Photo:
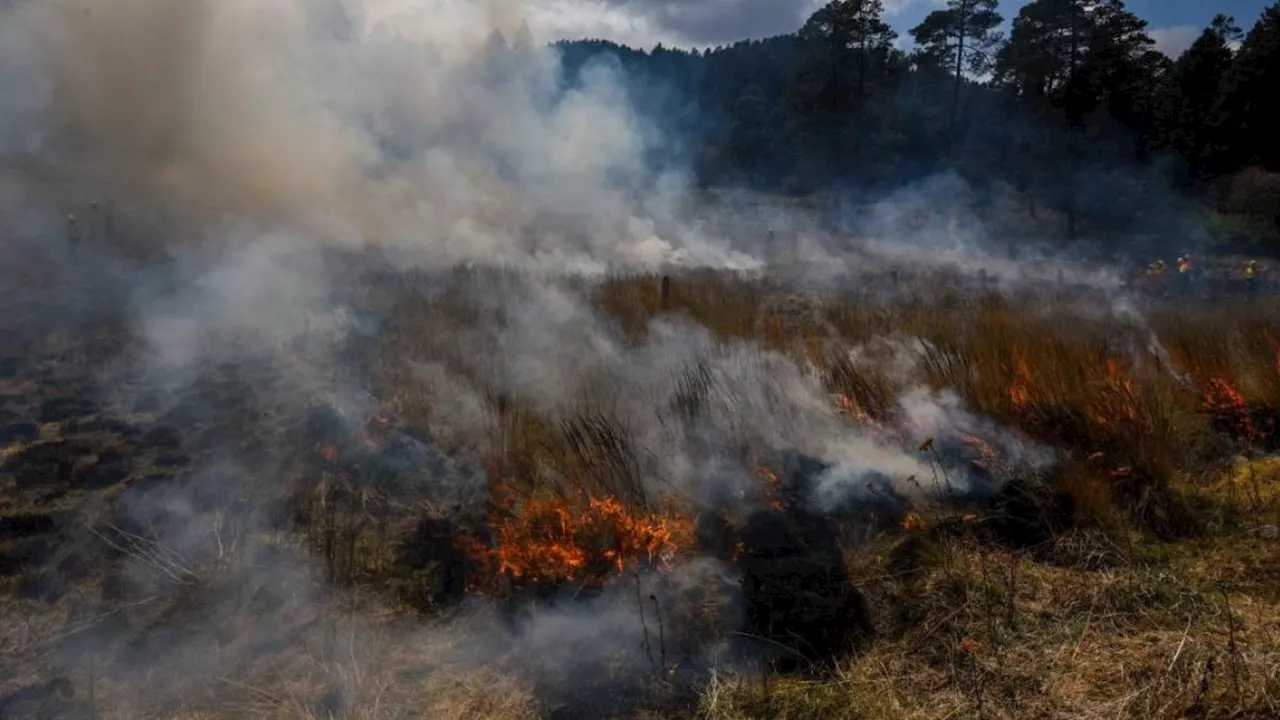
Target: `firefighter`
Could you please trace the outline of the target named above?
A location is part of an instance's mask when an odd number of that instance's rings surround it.
[[[1258,270],[1257,261],[1253,259],[1249,259],[1244,263],[1243,274],[1245,279],[1247,296],[1251,299],[1257,298],[1257,282]]]
[[[1183,290],[1189,291],[1191,287],[1193,279],[1193,269],[1191,255],[1188,253],[1184,253],[1177,258],[1177,265],[1179,284]]]

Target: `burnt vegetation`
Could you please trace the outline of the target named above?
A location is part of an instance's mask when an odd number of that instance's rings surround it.
[[[783,229],[752,228],[776,262],[748,271],[714,267],[606,274],[412,264],[419,256],[317,242],[282,260],[236,246],[191,302],[181,264],[212,261],[149,242],[136,216],[68,223],[69,260],[72,281],[36,261],[0,278],[9,308],[0,326],[0,718],[701,718],[1271,718],[1280,716],[1280,310],[1273,269],[1245,275],[1228,251],[1280,251],[1276,107],[1260,100],[1280,84],[1280,5],[1271,5],[1247,32],[1221,16],[1177,59],[1158,54],[1144,22],[1117,0],[1035,0],[1022,6],[1005,38],[995,0],[952,0],[911,31],[917,50],[900,51],[878,0],[837,0],[820,9],[795,34],[704,51],[637,51],[600,41],[558,43],[557,93],[577,86],[594,63],[614,64],[632,101],[697,168],[692,203],[713,217],[736,214],[743,189],[759,192]],[[942,260],[911,241],[965,227],[962,216],[1010,243],[1005,253],[950,248]],[[479,65],[502,81],[500,58],[532,58],[527,29],[510,43],[494,34]],[[1195,268],[1143,269],[1130,254],[1185,252],[1195,247]],[[831,256],[799,257],[801,243],[827,243]],[[1034,248],[1045,267],[1018,260]]]
[[[387,326],[363,371],[380,409],[357,422],[332,404],[298,404],[270,365],[212,369],[184,392],[143,413],[119,391],[59,421],[41,420],[50,395],[92,369],[70,364],[5,396],[6,410],[40,429],[10,437],[4,450],[5,505],[0,517],[0,571],[12,613],[43,623],[45,636],[8,636],[10,677],[21,678],[4,697],[6,713],[18,717],[100,712],[124,702],[129,673],[150,663],[145,643],[210,643],[238,664],[185,687],[211,715],[237,706],[241,683],[272,683],[270,665],[303,651],[327,668],[293,691],[324,705],[320,709],[275,695],[253,699],[253,713],[370,714],[373,674],[388,692],[486,716],[664,715],[896,717],[949,712],[1004,718],[1066,704],[1084,710],[1113,700],[1107,684],[1116,664],[1145,678],[1123,690],[1133,716],[1265,716],[1275,709],[1275,526],[1279,521],[1271,418],[1280,399],[1280,333],[1274,300],[1150,301],[1151,338],[1114,320],[1029,312],[1007,298],[975,288],[962,302],[939,301],[925,284],[910,303],[888,309],[830,297],[817,307],[830,320],[819,343],[811,319],[789,313],[769,317],[758,348],[809,364],[848,434],[872,434],[918,457],[933,477],[866,476],[837,506],[814,504],[832,464],[804,454],[743,447],[735,452],[752,481],[721,498],[644,481],[646,464],[623,421],[594,411],[554,421],[510,398],[486,393],[499,426],[481,445],[449,446],[431,397],[441,391],[412,368],[435,357],[420,341],[458,327],[450,305],[466,301],[470,270],[444,283],[459,289],[443,307],[406,286],[384,300],[403,321]],[[513,633],[539,613],[594,613],[603,602],[642,644],[610,650],[603,663],[565,675],[559,652],[589,653],[594,640],[569,633],[555,652],[513,645],[501,691],[438,686],[439,658],[386,645],[384,658],[342,644],[356,621],[365,640],[386,622],[443,623],[480,601]],[[592,291],[604,314],[650,320],[690,318],[731,344],[743,339],[726,309],[749,305],[760,290],[749,283],[696,289],[698,275],[610,279]],[[925,437],[905,432],[899,396],[912,386],[951,390],[1015,444],[982,430]],[[675,380],[668,411],[686,418],[712,414],[722,379],[703,361]],[[885,316],[896,331],[920,340],[905,377],[862,349],[882,339]],[[298,608],[272,575],[284,567],[312,568],[294,580],[328,588],[311,605]],[[238,457],[252,443],[262,444],[259,467],[174,462],[173,457]],[[1024,445],[1044,447],[1053,459],[1037,469],[1010,455]],[[665,312],[644,300],[663,283],[672,294]],[[61,649],[32,665],[39,644],[60,636]],[[195,532],[203,541],[178,549],[175,538]],[[717,570],[691,570],[715,558]]]

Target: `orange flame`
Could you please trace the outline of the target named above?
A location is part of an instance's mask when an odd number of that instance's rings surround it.
[[[561,497],[531,497],[523,500],[518,510],[495,513],[490,523],[494,541],[492,546],[473,545],[469,550],[479,559],[491,561],[498,574],[535,583],[573,581],[602,582],[634,563],[646,561],[668,566],[678,551],[694,543],[694,527],[691,518],[673,511],[649,514],[629,507],[615,497],[588,497],[585,503],[577,506]]]
[[[970,434],[966,434],[963,439],[966,445],[970,447],[977,454],[977,458],[972,461],[973,464],[986,469],[991,469],[993,461],[997,458],[997,452],[991,445],[981,438],[975,435]]]
[[[1023,352],[1015,349],[1012,369],[1014,377],[1009,387],[1009,393],[1010,401],[1015,410],[1021,411],[1026,409],[1031,403],[1031,394],[1030,390],[1032,377],[1029,361]]]
[[[368,448],[372,450],[378,450],[383,445],[386,432],[394,427],[394,415],[390,407],[384,407],[368,417],[364,424],[356,433],[357,439]]]
[[[1100,392],[1099,402],[1088,405],[1086,409],[1091,419],[1099,426],[1112,429],[1120,425],[1137,421],[1140,414],[1131,379],[1123,362],[1118,357],[1108,357],[1106,361],[1107,367],[1107,377]]]
[[[1230,380],[1220,377],[1213,377],[1206,383],[1205,394],[1206,405],[1211,409],[1218,410],[1236,410],[1243,409],[1246,404],[1243,394],[1238,390]]]
[[[781,497],[781,483],[779,474],[774,470],[766,466],[761,465],[757,467],[757,475],[764,485],[767,501],[770,508],[776,512],[782,511],[785,507],[785,503]]]
[[[1231,381],[1223,377],[1211,377],[1204,385],[1203,391],[1205,408],[1211,413],[1227,418],[1239,433],[1247,437],[1253,437],[1253,422],[1248,412],[1246,398]]]
[[[836,409],[837,413],[848,417],[852,422],[863,425],[873,425],[875,420],[861,406],[854,397],[844,394],[836,394],[835,399]]]

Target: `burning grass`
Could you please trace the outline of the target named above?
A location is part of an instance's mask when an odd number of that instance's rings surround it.
[[[488,319],[487,292],[520,284],[509,276],[459,271],[443,279],[409,278],[389,290],[367,291],[387,318],[378,337],[354,353],[380,409],[353,429],[304,442],[308,461],[291,496],[262,499],[284,505],[269,545],[305,549],[327,571],[312,579],[394,617],[409,610],[433,613],[469,594],[494,600],[524,590],[624,587],[635,569],[659,580],[636,595],[625,624],[643,640],[642,663],[620,662],[611,682],[661,697],[661,716],[717,719],[761,717],[1274,717],[1280,708],[1280,618],[1274,530],[1280,519],[1273,444],[1280,393],[1280,315],[1270,300],[1231,309],[1152,306],[1147,325],[983,295],[919,293],[890,305],[855,298],[795,299],[743,276],[705,274],[672,277],[619,277],[589,289],[588,298],[618,332],[620,352],[646,348],[658,319],[686,318],[710,332],[715,349],[745,346],[786,357],[817,392],[812,414],[830,413],[832,428],[913,455],[951,484],[948,467],[1005,485],[995,497],[957,507],[918,501],[880,525],[841,515],[828,554],[849,571],[824,573],[861,590],[875,625],[867,643],[819,663],[827,672],[789,674],[710,664],[701,652],[732,637],[686,575],[691,559],[707,551],[703,520],[723,514],[726,573],[755,564],[798,616],[808,600],[785,579],[810,561],[786,469],[766,461],[769,418],[719,455],[741,465],[750,487],[733,486],[713,508],[653,453],[655,443],[694,429],[697,443],[719,442],[762,406],[719,396],[721,378],[708,363],[691,363],[667,380],[675,391],[654,404],[656,420],[626,412],[633,399],[598,382],[558,406],[533,387],[526,395],[493,385],[501,340],[474,331]],[[236,675],[243,693],[220,685],[207,716],[322,716],[328,694],[345,697],[341,717],[399,717],[421,712],[480,719],[547,716],[541,691],[514,667],[448,671],[435,658],[411,657],[390,638],[380,658],[342,655],[328,636],[324,658],[292,659],[314,669],[315,684],[276,682],[282,671]],[[912,435],[903,400],[911,391],[956,393],[960,407],[985,423],[936,440]],[[416,484],[382,468],[405,437],[476,462],[485,472],[440,471]],[[1043,477],[1018,476],[1006,455],[1032,443],[1052,451],[1054,468]],[[739,533],[753,511],[757,526],[796,536],[776,547],[755,547]],[[28,575],[26,538],[0,536],[0,558]],[[715,401],[732,410],[729,428],[700,426]],[[753,620],[785,639],[788,628],[772,627],[768,602],[755,602]],[[75,479],[86,459],[46,468]],[[323,635],[324,619],[309,617],[300,636]],[[556,357],[586,376],[591,358]],[[6,506],[6,517],[26,517],[44,509]],[[217,537],[246,555],[249,537]],[[18,593],[30,577],[0,578]],[[132,694],[100,691],[100,703]],[[479,489],[479,499],[457,494],[462,487]],[[30,455],[5,447],[3,459]],[[925,478],[884,479],[904,486]],[[695,476],[715,468],[686,467]]]
[[[491,545],[474,542],[470,550],[477,558],[487,562],[495,574],[517,583],[580,583],[602,584],[630,567],[669,568],[677,554],[694,549],[694,525],[691,518],[674,510],[650,514],[628,506],[616,498],[587,497],[583,503],[573,503],[559,496],[516,498],[519,494],[508,490],[500,500],[488,525],[493,539]]]
[[[1151,307],[1145,327],[1103,316],[1086,319],[1074,310],[1026,312],[1011,297],[918,294],[888,306],[851,299],[828,299],[801,312],[785,310],[767,285],[736,276],[700,273],[663,280],[655,276],[619,277],[593,290],[596,307],[618,323],[630,343],[643,343],[655,318],[685,315],[724,341],[750,340],[791,357],[799,366],[813,369],[832,396],[833,410],[852,426],[890,437],[898,396],[915,385],[956,391],[967,408],[1059,453],[1061,489],[1073,496],[1077,522],[1114,528],[1118,517],[1139,530],[1189,533],[1198,522],[1171,488],[1181,475],[1196,476],[1219,459],[1221,445],[1210,438],[1227,438],[1244,455],[1259,452],[1274,434],[1269,414],[1280,394],[1278,329],[1263,302],[1230,310]],[[488,527],[497,544],[481,553],[502,573],[527,577],[601,575],[595,568],[642,559],[656,541],[642,533],[614,548],[614,528],[662,526],[643,488],[642,471],[625,428],[592,413],[556,422],[500,399],[501,429],[480,453],[502,447],[502,497],[496,492]],[[400,318],[385,335],[380,372],[384,387],[400,401],[406,418],[426,432],[438,429],[429,394],[397,358],[441,361],[460,377],[469,377],[468,362],[422,345],[421,337],[444,337],[475,317],[475,279],[463,273],[451,281],[468,292],[435,293],[449,302],[424,304],[409,293],[394,314]],[[990,439],[971,434],[961,439],[977,467],[988,468],[997,460]],[[682,399],[684,413],[696,415],[707,380],[702,377]],[[768,468],[760,472],[763,495],[771,494]],[[901,339],[870,353],[863,351],[888,337]],[[513,542],[528,551],[501,550]],[[547,477],[556,478],[547,494]]]

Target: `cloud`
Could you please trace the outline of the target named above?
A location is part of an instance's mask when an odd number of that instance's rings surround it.
[[[885,0],[884,5],[884,12],[886,17],[892,19],[908,13],[919,13],[941,8],[946,5],[946,0]]]
[[[821,6],[822,0],[614,0],[527,0],[523,5],[531,30],[542,39],[601,37],[641,47],[651,47],[660,42],[668,46],[701,47],[726,44],[745,39],[757,39],[796,31],[814,10]]]
[[[1158,28],[1154,28],[1148,32],[1155,41],[1156,48],[1171,58],[1176,58],[1189,47],[1201,34],[1202,28],[1190,25],[1181,25]]]
[[[822,4],[821,0],[703,0],[696,2],[685,0],[611,0],[612,5],[632,8],[656,18],[660,24],[678,31],[697,44],[721,44],[749,38],[758,38],[793,32]]]
[[[539,41],[550,42],[563,39],[601,38],[638,48],[651,48],[659,43],[671,47],[711,47],[795,32],[826,0],[512,0],[504,3],[509,17],[521,17]],[[885,17],[896,24],[902,19],[908,27],[929,11],[944,5],[944,0],[888,0],[885,4]],[[429,15],[428,9],[440,0],[381,0],[373,3],[376,17],[401,22],[407,14]],[[516,28],[502,28],[509,38]]]

